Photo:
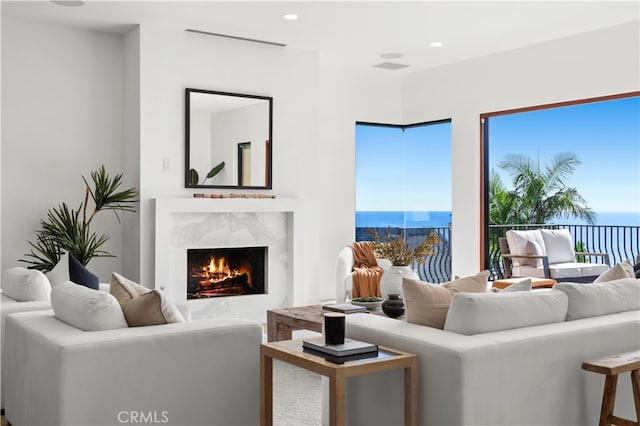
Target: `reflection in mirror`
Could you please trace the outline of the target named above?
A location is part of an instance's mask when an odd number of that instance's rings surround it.
[[[237,188],[271,189],[272,142],[272,97],[266,97],[186,88],[186,187]]]

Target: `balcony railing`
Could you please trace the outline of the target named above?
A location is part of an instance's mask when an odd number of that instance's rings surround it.
[[[507,230],[514,229],[518,230],[545,229],[568,229],[576,246],[576,251],[589,252],[608,253],[611,265],[629,259],[633,264],[640,253],[640,226],[579,225],[545,224],[534,224],[530,225],[491,225],[489,232],[489,262],[492,280],[504,277],[504,266],[497,239],[505,236]],[[587,256],[586,258],[579,257],[578,262],[602,262],[601,258]]]
[[[498,244],[498,238],[504,237],[507,230],[512,229],[524,230],[541,228],[550,229],[568,229],[572,236],[574,242],[582,252],[591,252],[608,253],[611,265],[629,259],[634,263],[640,255],[640,226],[577,225],[536,225],[491,225],[489,232],[489,258],[490,280],[504,278],[504,266]],[[413,247],[419,245],[429,233],[433,230],[439,234],[441,241],[436,248],[436,254],[427,258],[424,264],[415,263],[411,266],[418,274],[421,280],[433,283],[440,283],[452,280],[451,269],[451,227],[418,228],[386,228],[374,228],[380,235],[384,235],[390,229],[393,237],[400,235]],[[356,241],[368,241],[373,240],[367,232],[368,228],[356,228]],[[599,262],[600,258],[588,257],[577,261],[586,262]]]
[[[366,232],[370,229],[374,229],[379,235],[384,236],[389,229],[393,238],[401,235],[411,247],[415,247],[422,243],[432,230],[436,232],[440,237],[440,242],[435,248],[435,254],[427,258],[424,264],[415,263],[411,266],[415,270],[422,281],[434,283],[442,283],[451,280],[451,227],[417,228],[403,228],[397,227],[393,228],[385,227],[383,228],[356,228],[356,241],[372,241],[372,237]]]

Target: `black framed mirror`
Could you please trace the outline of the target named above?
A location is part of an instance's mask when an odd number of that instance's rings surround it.
[[[186,158],[185,173],[185,188],[227,188],[272,189],[272,97],[214,91],[190,88],[186,88],[185,117]]]

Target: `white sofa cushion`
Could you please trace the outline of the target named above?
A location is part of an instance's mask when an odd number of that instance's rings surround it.
[[[572,238],[571,235],[567,229],[558,229],[554,230],[548,229],[541,229],[540,232],[543,240],[546,253],[550,264],[559,263],[574,262],[576,261]]]
[[[567,312],[568,298],[562,291],[543,291],[487,293],[458,293],[454,294],[446,319],[444,330],[466,335],[471,335],[564,321]]]
[[[19,302],[38,301],[46,301],[50,300],[51,285],[45,274],[40,271],[33,269],[28,269],[21,267],[13,267],[5,271],[2,281],[2,287],[4,295]]]
[[[72,326],[85,331],[96,331],[128,327],[119,302],[110,294],[102,291],[96,290],[68,281],[54,287],[51,292],[51,302],[56,318]]]
[[[635,274],[633,266],[629,260],[618,263],[611,268],[605,271],[598,276],[594,281],[594,283],[605,282],[619,279],[628,278],[635,278]]]
[[[406,321],[412,323],[443,329],[449,307],[454,293],[461,292],[486,292],[489,271],[483,271],[475,275],[457,279],[440,285],[428,283],[415,279],[403,278],[402,288],[406,307]]]
[[[528,241],[535,242],[541,251],[540,255],[546,255],[545,246],[540,230],[510,230],[506,232],[506,236],[511,255],[526,255],[531,254],[527,246]],[[537,263],[535,259],[526,259],[514,257],[512,260],[513,266],[516,267],[523,265],[529,265],[535,267]]]
[[[571,283],[567,282],[554,285],[554,289],[562,291],[568,295],[568,308],[566,317],[566,321],[617,313],[640,309],[640,279],[632,278],[623,279],[593,284],[587,284]]]

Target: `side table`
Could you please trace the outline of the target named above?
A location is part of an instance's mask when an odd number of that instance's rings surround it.
[[[418,357],[413,354],[381,346],[378,347],[378,356],[351,361],[340,364],[333,363],[319,356],[304,352],[302,346],[302,340],[284,340],[262,344],[260,349],[261,387],[260,415],[262,426],[271,426],[273,422],[273,359],[277,359],[328,377],[330,392],[329,396],[330,412],[329,417],[331,426],[345,425],[345,386],[346,378],[392,370],[404,369],[404,424],[414,426],[418,424]]]

